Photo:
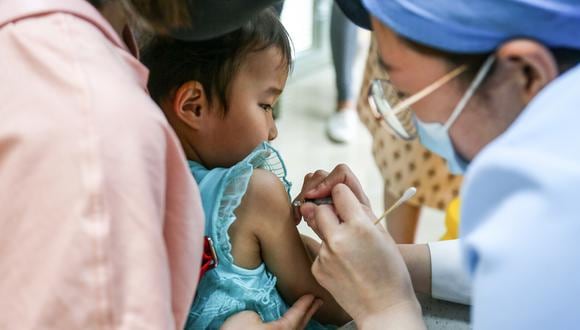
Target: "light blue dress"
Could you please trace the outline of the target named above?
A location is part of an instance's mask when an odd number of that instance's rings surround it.
[[[505,133],[489,145],[475,158],[468,171],[463,191],[462,222],[463,251],[473,280],[472,319],[474,329],[579,329],[580,323],[580,66],[576,66],[546,87],[529,105]]]
[[[245,159],[230,168],[217,168],[210,170],[195,162],[189,162],[190,168],[199,186],[205,215],[205,234],[213,240],[219,263],[216,268],[207,272],[199,283],[194,301],[186,325],[185,329],[218,329],[229,316],[245,310],[255,310],[265,322],[279,319],[289,308],[276,289],[277,278],[269,272],[263,263],[255,269],[245,269],[234,265],[231,253],[231,246],[228,234],[228,228],[236,219],[234,212],[239,205],[246,191],[250,179],[255,168],[267,169],[278,176],[289,192],[290,184],[286,179],[286,169],[277,151],[266,143],[262,143]],[[307,329],[324,329],[337,327],[325,327],[312,320]]]

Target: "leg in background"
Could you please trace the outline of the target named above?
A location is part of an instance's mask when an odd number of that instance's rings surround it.
[[[357,27],[347,18],[335,3],[332,8],[330,35],[332,56],[335,73],[335,81],[337,93],[337,103],[336,112],[330,119],[328,123],[327,132],[331,140],[338,142],[347,142],[353,138],[355,133],[358,117],[354,108],[354,96],[352,82],[352,73],[357,50]]]
[[[338,6],[334,4],[332,9],[331,22],[331,47],[333,62],[335,70],[338,106],[337,110],[341,109],[340,105],[347,105],[352,108],[354,96],[352,82],[352,70],[354,63],[357,50],[357,28],[342,12]]]
[[[420,213],[420,207],[415,206],[408,203],[404,203],[390,214],[387,218],[387,228],[390,234],[397,243],[402,244],[409,244],[414,243],[415,235]],[[384,197],[385,195],[385,207],[388,207],[399,198],[394,196],[385,188]]]

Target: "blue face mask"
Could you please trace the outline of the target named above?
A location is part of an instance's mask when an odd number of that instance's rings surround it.
[[[418,137],[422,145],[432,152],[440,156],[446,160],[449,170],[452,174],[459,175],[464,173],[469,163],[463,159],[455,150],[447,130],[443,124],[434,122],[432,123],[427,123],[421,122],[418,118],[414,117],[414,120],[417,131]]]
[[[489,71],[494,61],[494,57],[492,55],[483,65],[465,93],[455,108],[450,117],[445,124],[434,122],[426,123],[421,121],[414,115],[414,120],[420,142],[429,150],[445,159],[447,163],[450,172],[457,175],[465,173],[469,162],[456,152],[451,139],[448,133],[449,129],[463,110],[472,96],[483,80]]]

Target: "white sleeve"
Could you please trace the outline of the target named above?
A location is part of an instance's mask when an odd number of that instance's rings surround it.
[[[464,266],[461,254],[461,249],[459,240],[449,240],[445,241],[432,242],[428,244],[431,256],[432,297],[439,299],[464,304],[470,304],[471,288],[471,283],[467,267]]]

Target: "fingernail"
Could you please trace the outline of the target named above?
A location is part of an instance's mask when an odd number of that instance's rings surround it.
[[[312,219],[313,215],[313,210],[309,208],[305,210],[307,212],[302,211],[302,217],[308,222]]]
[[[316,192],[318,189],[319,191],[319,186],[316,187],[311,189],[305,194],[310,194]]]

